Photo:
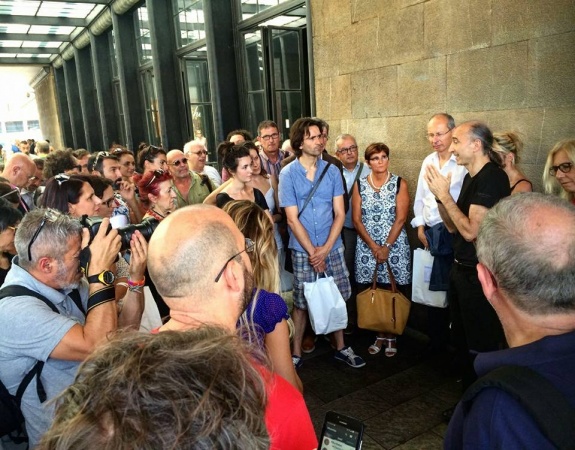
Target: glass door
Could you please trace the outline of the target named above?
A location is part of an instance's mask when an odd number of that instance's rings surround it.
[[[147,141],[148,144],[159,146],[161,145],[160,128],[160,120],[158,108],[157,92],[154,80],[153,69],[149,68],[144,70],[140,74],[143,94],[144,107],[146,119]]]

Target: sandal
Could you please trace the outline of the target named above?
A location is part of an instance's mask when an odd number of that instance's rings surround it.
[[[386,357],[392,357],[396,355],[397,353],[396,342],[396,338],[382,338],[387,341],[387,345],[385,349],[385,353]]]
[[[378,354],[381,350],[382,347],[377,345],[378,341],[382,341],[386,339],[387,338],[377,337],[375,343],[370,346],[369,345],[368,352],[369,354],[374,355]]]

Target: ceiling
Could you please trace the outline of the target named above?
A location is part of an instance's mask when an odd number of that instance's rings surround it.
[[[101,13],[112,0],[77,0],[70,2],[47,0],[0,0],[0,65],[7,64],[14,64],[19,65],[28,64],[45,65],[49,64]]]

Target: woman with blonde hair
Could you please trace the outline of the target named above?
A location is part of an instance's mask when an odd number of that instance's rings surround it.
[[[301,392],[303,387],[293,365],[290,350],[288,321],[289,317],[287,306],[282,298],[278,295],[280,284],[280,276],[276,245],[272,224],[266,212],[255,203],[247,200],[228,201],[222,209],[229,214],[245,237],[251,240],[254,244],[254,250],[248,254],[252,265],[255,289],[251,300],[241,317],[238,325],[247,327],[250,331],[247,338],[256,340],[258,344],[264,347],[271,361],[273,370],[289,382]]]
[[[525,174],[518,169],[516,165],[519,161],[518,153],[522,151],[523,147],[523,143],[517,133],[508,131],[507,132],[493,133],[494,140],[497,144],[494,148],[503,157],[503,168],[508,176],[510,184],[511,194],[515,194],[523,192],[532,192],[532,184]]]
[[[546,193],[558,195],[575,204],[575,170],[572,169],[575,162],[575,139],[564,139],[555,144],[548,155],[543,174],[543,182]]]

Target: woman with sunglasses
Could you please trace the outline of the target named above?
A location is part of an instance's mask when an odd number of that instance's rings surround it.
[[[171,182],[172,178],[169,172],[165,172],[161,170],[148,171],[141,175],[136,173],[135,178],[139,191],[141,197],[149,200],[149,208],[142,219],[153,217],[160,221],[177,208],[176,194]]]
[[[301,381],[296,372],[292,360],[290,347],[288,322],[289,316],[287,306],[283,299],[278,294],[280,286],[279,268],[275,240],[272,225],[267,215],[261,208],[251,201],[229,201],[223,206],[223,210],[229,214],[245,237],[252,243],[253,247],[246,249],[252,265],[255,289],[252,298],[245,311],[240,318],[238,325],[246,327],[249,332],[245,334],[245,338],[253,341],[265,350],[271,361],[274,371],[288,381],[302,393],[303,389]]]
[[[103,177],[92,176],[89,181],[96,195],[101,201],[99,212],[99,216],[103,218],[105,217],[112,218],[114,210],[118,205],[118,203],[113,188],[113,181]]]
[[[95,194],[90,182],[91,176],[83,175],[69,175],[61,173],[48,180],[39,205],[44,208],[51,208],[74,217],[80,218],[84,215],[90,216],[98,216],[101,203],[101,201]]]
[[[138,149],[136,169],[138,173],[143,174],[157,170],[161,170],[163,171],[167,170],[167,153],[163,148],[143,143],[141,143]]]
[[[11,262],[14,255],[16,255],[16,250],[14,246],[14,239],[16,230],[23,216],[21,212],[4,199],[0,199],[0,286],[4,283],[5,277],[11,266]]]
[[[546,193],[558,195],[575,204],[575,170],[573,166],[575,163],[575,139],[565,139],[557,143],[551,150],[548,155],[543,174],[543,182]]]

